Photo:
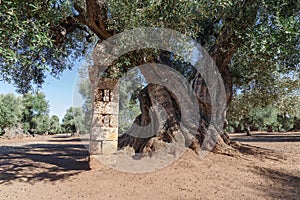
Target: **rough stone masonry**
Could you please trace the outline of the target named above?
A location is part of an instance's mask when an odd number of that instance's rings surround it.
[[[97,87],[94,87],[93,116],[91,131],[90,136],[90,155],[109,155],[113,154],[117,152],[118,140],[118,123],[119,101],[119,96],[117,84],[117,80],[110,79],[106,78],[101,78],[97,80]]]

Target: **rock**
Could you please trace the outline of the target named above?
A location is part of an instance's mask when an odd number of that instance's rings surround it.
[[[135,151],[133,147],[132,147],[127,146],[118,151],[118,155],[119,154],[131,157],[135,155]]]
[[[10,139],[17,138],[21,138],[29,136],[23,132],[23,129],[21,124],[18,124],[17,127],[5,128],[4,131],[5,132],[3,136],[4,137]]]

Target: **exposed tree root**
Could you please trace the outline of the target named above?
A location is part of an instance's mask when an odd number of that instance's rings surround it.
[[[202,150],[225,155],[237,157],[241,157],[243,155],[258,155],[265,158],[274,159],[282,159],[282,156],[274,151],[240,143],[231,140],[226,132],[219,131],[212,126],[208,126],[206,121],[207,117],[200,119],[199,126],[196,134],[193,135],[187,131],[182,130],[180,127],[181,114],[180,109],[176,101],[171,92],[161,85],[150,84],[139,93],[140,108],[142,113],[136,118],[132,127],[128,132],[119,137],[119,149],[123,149],[127,147],[133,148],[135,152],[141,156],[151,156],[158,152],[177,155],[184,148],[191,148],[196,154],[200,155]],[[209,137],[207,129],[208,130],[209,128],[212,132]]]

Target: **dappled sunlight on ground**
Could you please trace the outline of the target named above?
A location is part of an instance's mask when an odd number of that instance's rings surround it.
[[[297,199],[300,195],[300,143],[299,139],[300,133],[255,133],[251,136],[244,134],[229,134],[236,141],[241,141],[247,144],[246,148],[257,145],[257,155],[249,154],[244,154],[239,157],[233,157],[209,153],[203,160],[196,156],[191,150],[187,150],[177,161],[166,167],[155,172],[136,174],[121,172],[109,168],[99,163],[97,169],[89,170],[87,157],[88,153],[80,138],[62,135],[56,136],[45,136],[38,138],[28,138],[12,140],[0,139],[0,199],[73,199],[230,199]],[[269,155],[262,152],[273,152]]]

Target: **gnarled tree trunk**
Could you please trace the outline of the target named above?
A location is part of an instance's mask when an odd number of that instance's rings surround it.
[[[211,100],[208,88],[200,74],[196,74],[191,83],[194,91],[197,95],[199,108],[201,115],[199,121],[194,122],[197,128],[196,134],[191,135],[190,133],[182,131],[180,126],[181,118],[180,106],[177,99],[174,96],[167,88],[156,84],[151,84],[142,90],[139,97],[142,114],[136,118],[134,125],[147,127],[147,131],[150,135],[145,136],[141,133],[142,137],[133,129],[119,138],[119,147],[131,146],[138,152],[146,154],[150,154],[160,146],[159,143],[176,143],[188,146],[197,152],[203,147],[203,142],[207,136],[207,131],[210,125],[211,105]],[[230,21],[229,26],[224,26],[221,32],[216,38],[215,45],[210,49],[209,53],[215,62],[218,69],[224,81],[226,93],[226,105],[228,106],[231,100],[232,92],[232,80],[228,66],[234,54],[243,42],[235,33],[235,30],[244,30],[253,24],[256,17],[257,7],[256,0],[244,0],[235,16],[231,16],[225,20]],[[75,5],[79,15],[75,17],[75,21],[87,26],[100,38],[99,43],[115,34],[108,31],[106,24],[108,13],[107,9],[103,1],[91,0],[87,0],[85,9],[76,4]],[[227,134],[215,127],[215,132],[218,133],[217,141],[213,141],[211,145],[216,144],[213,149],[216,152],[226,153],[232,148],[228,147],[231,143]],[[220,119],[225,120],[227,106],[218,111]],[[98,76],[99,72],[97,70],[94,72],[90,71],[91,77]],[[239,13],[245,12],[244,18],[240,19]],[[150,123],[154,127],[148,127]],[[97,87],[97,83],[93,84]]]
[[[201,150],[211,150],[216,152],[229,154],[234,150],[229,146],[231,142],[227,134],[221,130],[216,130],[220,136],[216,138],[209,138],[208,131],[210,125],[211,105],[209,95],[207,88],[202,81],[202,86],[196,79],[194,85],[196,90],[202,90],[201,97],[205,94],[205,99],[198,98],[199,111],[195,110],[191,110],[190,112],[200,112],[200,116],[199,121],[194,121],[197,131],[193,134],[181,128],[181,122],[182,118],[181,109],[177,97],[164,86],[156,84],[150,84],[141,91],[139,95],[140,106],[142,113],[136,118],[132,127],[128,132],[119,137],[119,149],[128,146],[133,147],[137,153],[141,153],[145,155],[150,155],[161,148],[165,148],[169,144],[174,144],[178,146],[185,146],[191,148],[198,154],[199,154]],[[205,139],[210,140],[210,142],[203,147],[203,143]],[[136,126],[147,127],[143,129],[137,129]],[[220,113],[224,118],[226,110]],[[200,77],[198,77],[199,82]]]

